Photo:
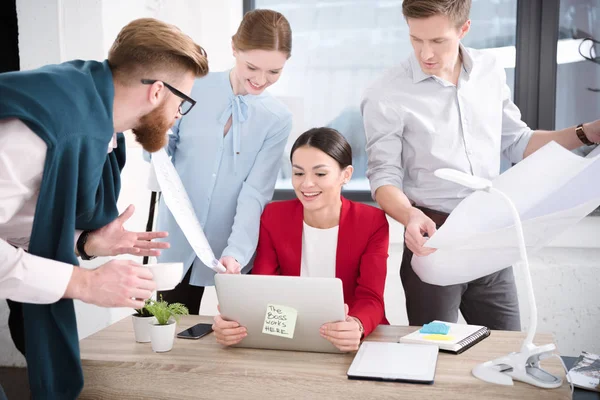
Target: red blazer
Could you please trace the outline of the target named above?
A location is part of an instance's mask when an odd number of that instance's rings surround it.
[[[349,307],[349,315],[359,318],[363,325],[365,337],[369,334],[380,324],[388,324],[385,315],[383,295],[387,270],[387,263],[389,243],[389,229],[387,220],[383,211],[377,208],[360,203],[350,201],[342,197],[342,206],[339,226],[336,259],[336,277],[342,281],[344,300]],[[252,273],[256,274],[271,275],[300,276],[301,266],[303,222],[303,207],[299,199],[287,201],[273,202],[267,205],[261,217],[259,240]]]

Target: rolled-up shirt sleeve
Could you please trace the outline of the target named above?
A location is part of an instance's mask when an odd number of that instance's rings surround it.
[[[503,107],[502,114],[502,128],[501,149],[504,156],[514,164],[522,160],[526,148],[533,133],[526,123],[521,120],[521,114],[519,109],[512,101],[510,89],[506,83],[506,76],[503,68],[499,67],[504,83],[502,91],[502,103]]]
[[[29,234],[34,212],[26,207],[27,202],[37,198],[45,161],[46,147],[44,142],[18,119],[0,120],[0,298],[29,303],[54,303],[63,297],[72,274],[74,266],[60,262],[32,255],[14,247],[8,242],[12,237],[20,239]],[[15,230],[18,224],[22,229]],[[22,228],[29,224],[29,229]]]
[[[367,179],[369,178],[373,199],[378,188],[385,185],[392,185],[402,189],[403,172],[402,163],[402,144],[403,122],[401,112],[398,107],[380,95],[374,90],[368,90],[365,94],[361,106],[366,138],[366,150],[368,157]]]
[[[16,301],[29,303],[44,304],[54,303],[63,297],[71,277],[74,266],[64,263],[32,255],[20,249],[15,248],[3,240],[0,240],[0,298],[5,298]]]

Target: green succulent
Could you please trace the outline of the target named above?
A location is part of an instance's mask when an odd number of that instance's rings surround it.
[[[167,325],[169,320],[171,317],[178,321],[180,316],[189,314],[187,307],[180,303],[174,303],[170,304],[162,299],[162,294],[160,300],[154,301],[150,304],[146,305],[144,308],[148,310],[150,314],[156,318],[159,325]]]
[[[144,306],[140,309],[135,309],[136,313],[135,315],[139,317],[149,317],[153,316],[150,312],[147,307],[155,302],[153,299],[147,299],[145,302]]]

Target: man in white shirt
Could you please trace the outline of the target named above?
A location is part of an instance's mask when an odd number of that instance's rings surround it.
[[[373,197],[388,214],[405,226],[405,249],[400,273],[406,295],[407,311],[410,325],[421,325],[435,320],[456,321],[460,310],[468,323],[486,325],[493,329],[520,330],[517,294],[511,267],[469,283],[444,287],[426,284],[420,280],[411,267],[412,255],[424,256],[436,251],[422,246],[445,220],[447,216],[470,191],[456,184],[439,179],[432,174],[438,168],[453,168],[473,175],[491,179],[499,175],[501,153],[515,164],[552,140],[569,149],[600,142],[600,120],[558,131],[532,131],[521,119],[520,112],[512,101],[503,69],[489,53],[463,47],[460,41],[469,31],[471,0],[404,0],[403,7],[414,51],[407,61],[387,73],[367,90],[361,106],[367,138],[368,172]]]

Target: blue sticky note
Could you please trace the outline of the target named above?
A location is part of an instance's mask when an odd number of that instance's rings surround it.
[[[427,334],[440,334],[444,335],[448,334],[448,333],[450,329],[449,325],[444,324],[444,323],[437,322],[434,322],[426,324],[419,330],[420,333]]]

